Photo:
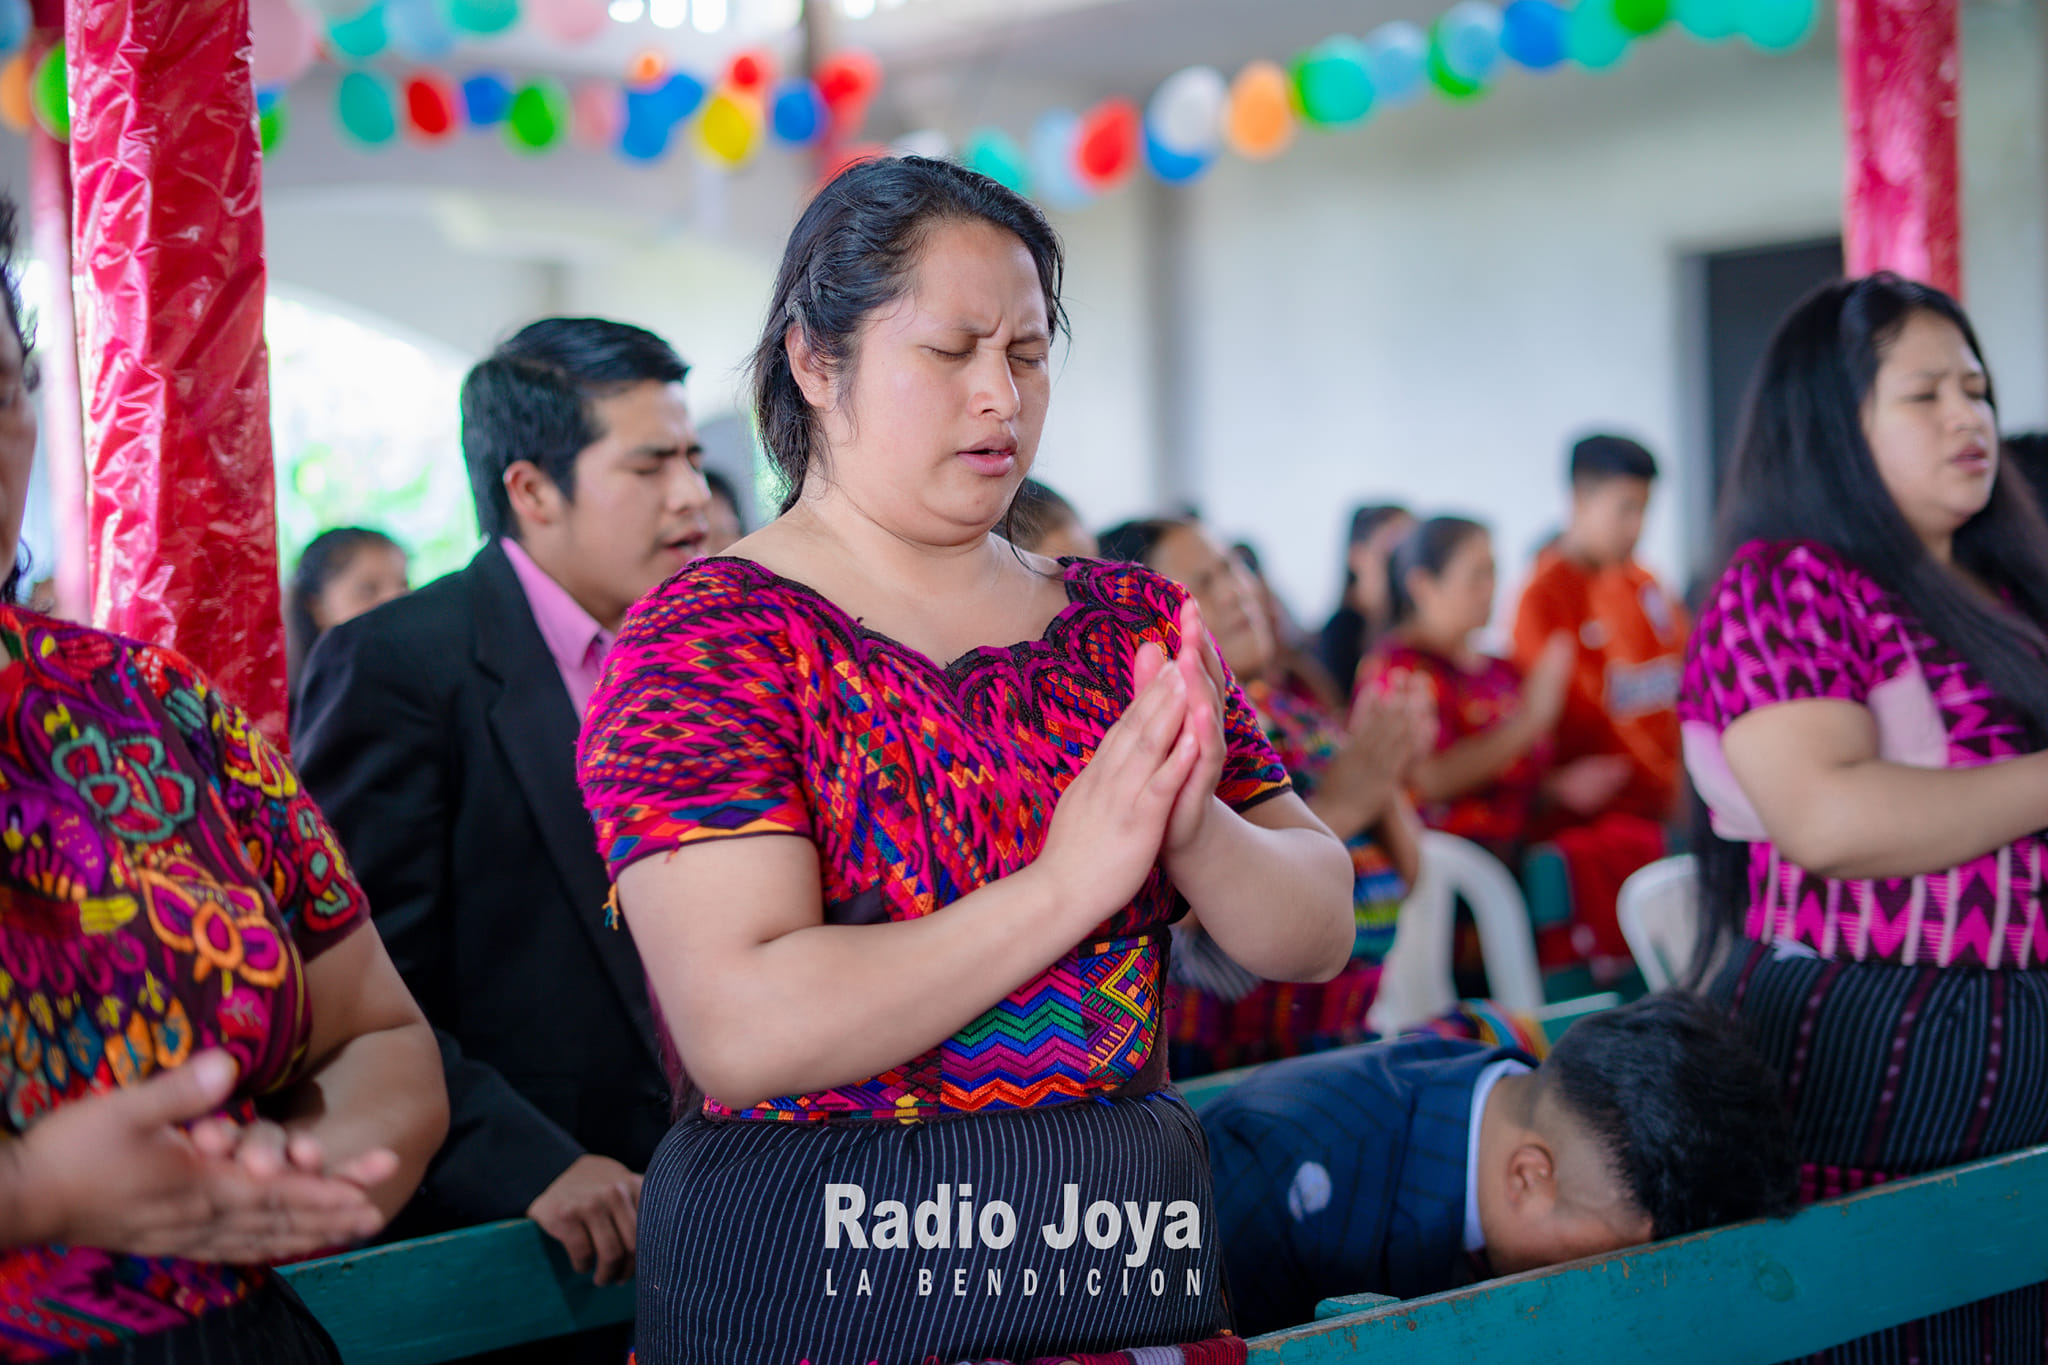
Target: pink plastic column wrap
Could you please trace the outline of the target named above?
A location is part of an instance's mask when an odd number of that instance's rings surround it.
[[[277,741],[285,738],[286,701],[265,345],[259,148],[250,73],[248,0],[70,0],[65,19],[73,110],[74,269],[80,292],[78,321],[91,537],[91,608],[94,623],[186,652]]]
[[[1840,57],[1846,125],[1845,250],[1850,275],[1885,269],[1961,294],[1960,216],[1957,123],[1960,94],[1960,0],[1839,0]]]

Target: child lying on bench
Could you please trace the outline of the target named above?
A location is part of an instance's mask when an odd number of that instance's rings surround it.
[[[1239,1332],[1250,1335],[1308,1322],[1321,1298],[1368,1291],[1409,1298],[1726,1223],[1793,1212],[1798,1190],[1796,1150],[1776,1079],[1725,1014],[1697,997],[1673,994],[1647,998],[1576,1022],[1539,1067],[1517,1050],[1427,1035],[1369,1044],[1267,1064],[1204,1109],[1230,1295]]]

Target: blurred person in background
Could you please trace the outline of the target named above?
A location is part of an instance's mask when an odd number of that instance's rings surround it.
[[[1020,549],[1056,559],[1070,557],[1093,558],[1100,554],[1097,537],[1089,531],[1072,504],[1060,494],[1038,480],[1027,478],[1020,485],[1011,507],[1007,530],[1013,545]]]
[[[1358,507],[1353,514],[1346,546],[1343,596],[1338,608],[1321,630],[1320,660],[1342,694],[1348,697],[1355,688],[1359,666],[1393,625],[1393,609],[1388,573],[1388,559],[1393,549],[1415,525],[1415,518],[1401,505],[1383,504]]]
[[[737,489],[725,475],[715,470],[705,469],[702,473],[711,499],[705,515],[709,529],[700,553],[705,557],[721,555],[748,532]]]
[[[1401,905],[1419,872],[1418,826],[1402,785],[1432,744],[1431,700],[1419,686],[1363,693],[1348,715],[1274,683],[1277,644],[1262,595],[1240,562],[1223,550],[1199,521],[1171,518],[1125,522],[1102,534],[1103,557],[1139,563],[1186,588],[1211,628],[1226,667],[1235,675],[1294,786],[1317,816],[1345,841],[1353,863],[1353,953],[1343,972],[1327,983],[1305,984],[1264,981],[1223,953],[1191,914],[1176,925],[1167,1000],[1173,1074],[1188,1077],[1362,1041],[1371,1034],[1366,1021]]]
[[[311,648],[325,631],[409,592],[409,560],[403,548],[385,532],[363,527],[339,527],[323,531],[306,545],[288,581],[284,605],[288,676],[295,696]]]
[[[1255,545],[1241,540],[1228,547],[1231,558],[1247,576],[1249,588],[1256,594],[1275,635],[1274,663],[1268,672],[1275,684],[1333,712],[1343,712],[1350,694],[1340,689],[1316,655],[1316,640],[1301,628],[1264,573],[1262,561]]]

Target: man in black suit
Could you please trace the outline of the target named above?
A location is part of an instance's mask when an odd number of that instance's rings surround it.
[[[408,1235],[511,1217],[531,1217],[602,1283],[632,1273],[640,1174],[669,1126],[670,1108],[641,967],[628,935],[605,926],[608,880],[573,772],[582,708],[627,608],[694,556],[708,530],[701,447],[682,396],[685,363],[653,333],[608,320],[549,318],[523,329],[472,370],[462,387],[463,447],[486,545],[467,568],[327,633],[308,661],[295,738],[299,771],[345,843],[391,955],[439,1034],[451,1102],[451,1133],[401,1226]]]

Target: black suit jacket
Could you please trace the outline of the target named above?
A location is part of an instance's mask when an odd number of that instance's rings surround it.
[[[1238,1330],[1248,1336],[1310,1321],[1320,1299],[1365,1291],[1412,1298],[1466,1284],[1472,1274],[1463,1247],[1470,1106],[1475,1086],[1483,1069],[1501,1059],[1532,1060],[1517,1051],[1426,1034],[1277,1061],[1260,1068],[1201,1111],[1214,1176],[1220,1233]]]
[[[642,1172],[668,1126],[668,1097],[653,1037],[644,975],[629,937],[604,925],[608,881],[574,775],[578,718],[507,555],[494,540],[466,568],[327,633],[308,660],[294,734],[298,771],[344,843],[390,954],[440,1038],[452,1111],[450,1132],[402,1226],[407,1233],[518,1216],[581,1154],[596,1152]]]

